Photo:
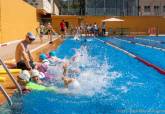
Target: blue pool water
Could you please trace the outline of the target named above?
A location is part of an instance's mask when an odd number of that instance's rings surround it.
[[[158,50],[146,47],[140,46],[133,44],[123,41],[119,40],[121,39],[111,38],[104,38],[103,40],[111,42],[120,47],[137,55],[143,58],[151,63],[156,65],[163,69],[165,69],[165,62],[164,60],[165,56],[165,52]]]
[[[80,75],[76,76],[81,86],[81,91],[73,94],[60,94],[52,92],[40,92],[34,91],[30,93],[25,95],[21,98],[17,98],[13,97],[16,103],[12,108],[6,109],[4,105],[0,110],[0,111],[7,112],[3,114],[69,114],[130,114],[134,113],[139,114],[154,114],[158,113],[161,114],[165,113],[165,103],[164,105],[165,97],[165,77],[157,72],[151,68],[146,66],[140,62],[113,48],[104,44],[96,39],[91,38],[86,41],[82,40],[78,41],[71,39],[67,39],[57,50],[57,56],[61,58],[70,58],[77,53],[79,53],[78,61],[77,63],[81,70]]]
[[[165,42],[165,36],[157,36],[159,37],[153,36],[146,36],[144,37],[139,37],[139,38],[152,40]]]
[[[122,39],[134,42],[138,43],[152,46],[160,48],[165,49],[165,39],[163,36],[162,38],[156,37],[157,38],[153,37],[155,38],[151,37],[150,39],[150,37],[144,38],[146,37],[141,38],[137,37],[139,38],[126,38],[122,37],[124,38],[119,38]]]

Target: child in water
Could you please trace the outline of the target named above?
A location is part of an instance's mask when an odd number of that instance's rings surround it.
[[[41,91],[47,91],[59,93],[65,94],[63,93],[68,93],[70,92],[66,90],[68,89],[63,88],[59,88],[55,86],[48,87],[43,85],[42,86],[42,81],[40,80],[38,75],[39,75],[35,70],[31,72],[33,73],[30,76],[30,73],[26,70],[25,70],[19,75],[18,80],[18,81],[22,87],[23,92],[26,93],[32,91],[30,90]],[[64,77],[62,78],[63,80],[66,88],[67,87],[69,89],[79,89],[80,87],[80,85],[76,79]]]
[[[62,77],[62,79],[64,82],[64,87],[69,89],[70,90],[79,90],[80,88],[80,83],[76,80],[78,79],[66,77]]]
[[[53,86],[54,87],[48,87],[41,84],[43,84],[39,77],[40,74],[39,73],[37,70],[33,70],[31,74],[26,70],[25,70],[23,71],[22,71],[18,78],[18,81],[22,87],[23,92],[26,93],[32,91],[30,90],[41,91],[49,91],[56,92],[60,93],[60,91],[57,87]]]

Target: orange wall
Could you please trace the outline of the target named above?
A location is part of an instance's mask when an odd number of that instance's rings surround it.
[[[79,22],[79,17],[77,16],[52,16],[52,25],[55,30],[59,33],[60,31],[60,23],[63,19],[66,23],[66,21],[69,22],[70,25],[77,26]]]
[[[161,16],[128,16],[124,17],[116,17],[118,18],[126,20],[123,22],[107,22],[107,32],[110,28],[114,29],[119,28],[128,28],[130,32],[147,32],[149,27],[155,27],[157,26],[159,28],[160,34],[165,34],[165,18]],[[72,16],[63,16],[57,17],[59,16],[53,16],[52,19],[53,24],[56,29],[60,27],[59,26],[60,20],[64,19],[66,21],[71,21],[71,23],[73,23],[77,25],[80,23],[80,17]],[[112,17],[104,16],[83,16],[82,18],[82,22],[89,24],[94,24],[95,22],[101,26],[101,20],[109,18],[111,18]]]
[[[35,29],[38,25],[36,14],[36,9],[30,5],[25,2],[21,0],[0,0],[0,24],[1,32],[0,43],[8,42],[10,41],[22,39],[24,38],[26,33],[29,31],[31,31],[35,33]]]

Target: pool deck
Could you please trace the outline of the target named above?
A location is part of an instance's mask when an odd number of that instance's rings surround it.
[[[45,36],[45,38],[43,42],[41,43],[40,39],[39,38],[34,41],[33,44],[30,45],[30,51],[31,51],[33,55],[35,60],[38,60],[38,55],[41,53],[45,52],[45,53],[49,51],[57,48],[63,41],[60,37],[61,36],[54,36],[53,39],[53,43],[51,44],[49,44],[49,39],[48,41],[47,36]],[[15,55],[15,51],[16,45],[19,43],[17,42],[15,43],[14,43],[3,46],[0,47],[0,56],[3,61],[5,60],[9,60],[14,59]],[[5,89],[9,96],[12,96],[15,91],[16,91],[16,87],[9,77],[5,74],[0,74],[0,77],[4,77],[5,79],[4,81],[0,81],[0,85],[2,85],[4,89]],[[1,91],[0,92],[0,105],[4,104],[5,102],[6,104],[6,99],[3,95]],[[16,80],[17,80],[17,76],[19,75],[18,73],[14,73],[13,75]]]
[[[0,58],[5,61],[5,60],[9,60],[14,58],[15,57],[15,53],[16,45],[22,40],[18,41],[20,40],[16,41],[12,43],[1,44],[0,49],[1,55],[0,53]],[[38,38],[31,44],[29,48],[31,49],[29,50],[34,50],[35,48],[45,44],[48,44],[49,42],[49,38],[48,40],[47,36],[44,36],[42,44],[41,42],[39,38]],[[54,36],[53,39],[54,40],[59,36]]]

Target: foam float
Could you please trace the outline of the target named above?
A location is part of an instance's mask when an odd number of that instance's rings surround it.
[[[12,73],[20,73],[21,71],[21,69],[10,69],[8,70]],[[7,73],[4,69],[0,69],[0,74],[6,74]]]
[[[0,82],[4,82],[6,79],[6,77],[0,77]]]

